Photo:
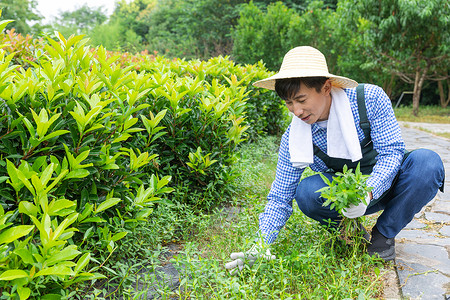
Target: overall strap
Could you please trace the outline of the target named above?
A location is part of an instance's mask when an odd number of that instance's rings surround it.
[[[358,110],[360,121],[359,125],[363,131],[364,135],[364,139],[360,142],[363,158],[356,162],[352,162],[351,160],[334,158],[330,157],[322,151],[315,145],[313,145],[314,151],[314,155],[320,158],[330,170],[338,171],[342,170],[344,163],[350,168],[356,168],[357,164],[361,163],[360,167],[363,174],[370,174],[374,165],[375,166],[377,153],[373,146],[371,142],[370,129],[370,124],[367,117],[364,93],[364,85],[360,84],[356,89]]]
[[[364,91],[364,84],[359,84],[356,88],[357,97],[358,111],[360,119],[360,126],[363,131],[365,137],[369,142],[370,140],[370,124],[368,120],[366,109]]]

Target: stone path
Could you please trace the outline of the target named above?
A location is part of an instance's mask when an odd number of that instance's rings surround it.
[[[445,193],[438,192],[437,196],[420,212],[416,215],[414,219],[396,238],[396,258],[395,262],[400,288],[403,298],[410,299],[450,299],[450,141],[416,129],[402,127],[402,134],[408,150],[423,148],[431,149],[441,155],[446,170]],[[450,124],[441,125],[435,129],[450,133]],[[434,127],[426,126],[430,129]]]
[[[443,133],[450,132],[450,124],[427,123],[414,122],[399,121],[399,124],[404,127],[410,128],[423,129],[430,132]]]

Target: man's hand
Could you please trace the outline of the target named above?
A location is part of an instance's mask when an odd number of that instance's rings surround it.
[[[346,217],[351,219],[363,216],[365,214],[368,204],[372,198],[372,196],[370,192],[366,197],[365,202],[366,203],[362,202],[357,205],[355,205],[351,204],[348,208],[344,209],[343,208],[342,214]]]
[[[230,262],[225,265],[225,268],[229,270],[232,275],[236,274],[237,272],[242,270],[246,264],[251,267],[259,257],[260,258],[268,260],[272,260],[276,258],[275,255],[272,255],[269,248],[260,246],[259,244],[254,244],[249,251],[243,252],[231,253],[230,257],[233,261]]]

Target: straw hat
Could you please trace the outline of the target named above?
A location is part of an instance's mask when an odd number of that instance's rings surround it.
[[[268,89],[275,90],[275,80],[279,79],[305,77],[316,77],[321,76],[330,78],[333,86],[344,88],[353,88],[359,84],[355,81],[345,77],[333,75],[329,73],[325,57],[319,50],[309,46],[301,46],[292,49],[285,55],[280,69],[278,73],[268,78],[253,83],[254,86]]]

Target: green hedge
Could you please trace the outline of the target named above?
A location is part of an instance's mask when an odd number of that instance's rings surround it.
[[[219,57],[206,62],[177,60],[168,60],[162,57],[110,53],[103,48],[91,49],[83,36],[72,36],[67,39],[59,35],[59,41],[52,40],[42,41],[27,53],[27,59],[17,58],[1,49],[0,56],[0,205],[0,287],[4,293],[17,294],[23,299],[51,294],[61,295],[66,288],[81,281],[104,278],[105,270],[98,270],[120,246],[120,240],[128,234],[132,234],[137,224],[151,218],[154,206],[171,200],[193,204],[203,209],[222,201],[237,173],[233,171],[236,146],[248,137],[254,139],[265,132],[279,132],[283,122],[283,108],[272,92],[247,89],[251,81],[268,76],[262,65],[237,66],[227,58]],[[16,62],[26,61],[23,65],[13,65],[12,59]],[[2,40],[16,38],[3,36]]]

